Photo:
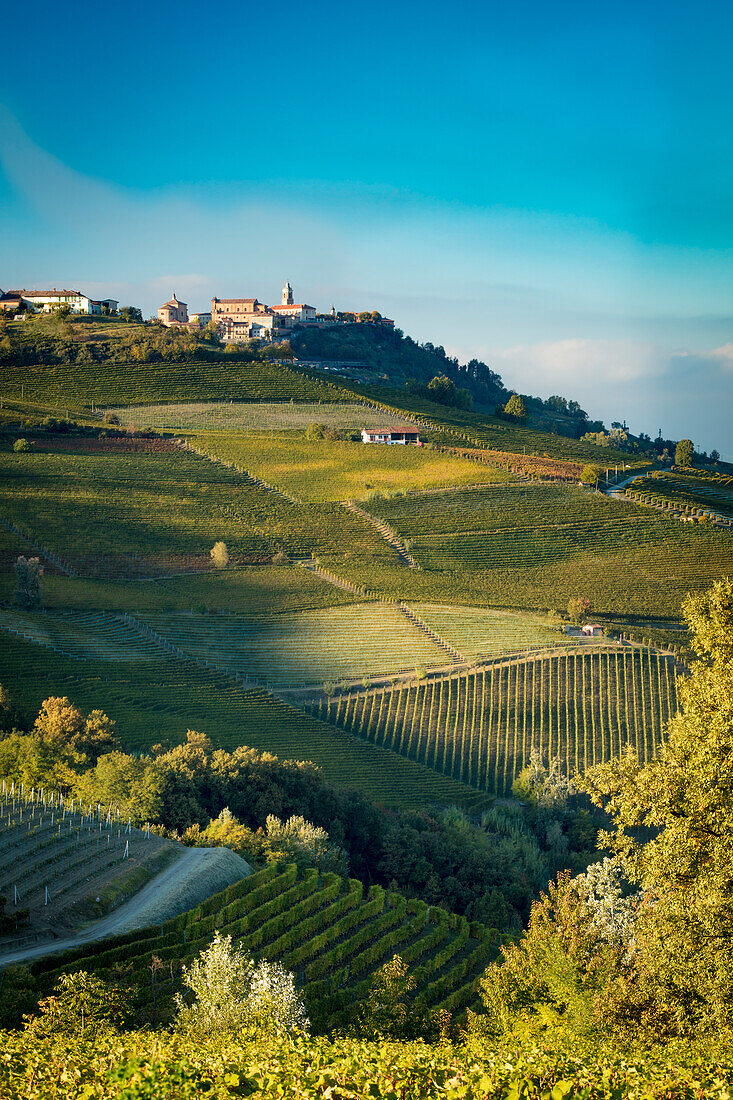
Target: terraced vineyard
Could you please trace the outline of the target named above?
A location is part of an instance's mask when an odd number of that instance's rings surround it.
[[[479,670],[375,690],[344,692],[333,698],[321,697],[311,703],[312,714],[341,728],[482,790],[508,794],[514,779],[537,749],[547,758],[559,758],[567,775],[623,753],[629,744],[644,761],[652,758],[662,740],[664,726],[676,709],[676,670],[674,660],[653,650],[617,648],[594,651],[581,650],[526,660],[497,661]]]
[[[94,406],[145,405],[158,402],[171,403],[210,401],[263,401],[354,402],[354,394],[324,379],[295,370],[284,363],[255,362],[247,363],[223,356],[212,361],[160,362],[136,362],[126,356],[118,362],[74,363],[35,366],[22,363],[4,363],[2,395],[6,399],[36,401],[47,407],[54,403],[59,410],[90,409]]]
[[[654,476],[636,478],[626,491],[633,498],[640,494],[642,499],[649,498],[652,502],[690,513],[694,511],[708,512],[733,519],[733,477],[704,471],[676,469],[671,472],[655,472]]]
[[[117,730],[126,751],[144,751],[156,743],[180,743],[191,728],[209,736],[214,745],[231,750],[244,744],[263,752],[271,752],[283,759],[310,760],[321,767],[328,782],[346,789],[358,789],[380,804],[419,808],[432,803],[461,805],[468,809],[482,809],[487,799],[468,787],[317,720],[260,689],[246,689],[234,679],[190,661],[182,660],[161,650],[159,658],[121,661],[69,655],[5,632],[0,635],[0,684],[12,686],[13,701],[29,716],[37,714],[44,699],[51,695],[67,695],[86,712],[98,707],[117,722]]]
[[[467,659],[485,658],[504,653],[515,653],[538,646],[553,647],[574,644],[558,625],[551,624],[544,616],[497,611],[485,608],[460,607],[442,604],[426,604],[416,603],[409,606],[425,624]]]
[[[296,974],[313,1026],[318,1031],[345,1024],[356,1002],[366,996],[374,971],[398,953],[419,979],[420,1001],[428,1007],[446,1009],[457,1016],[476,1003],[476,982],[497,950],[501,937],[498,932],[374,885],[365,893],[361,882],[311,870],[299,876],[295,866],[281,867],[273,864],[233,885],[195,909],[156,928],[133,933],[41,963],[32,967],[44,987],[52,985],[61,971],[84,969],[109,978],[121,963],[132,972],[129,979],[136,989],[138,1005],[155,1004],[159,1014],[170,1013],[181,967],[206,946],[215,930],[230,935],[257,958],[275,960]],[[153,955],[173,968],[156,988],[151,982],[150,963]]]
[[[69,656],[78,657],[84,660],[97,658],[125,662],[155,659],[160,656],[159,647],[139,630],[133,627],[121,616],[101,612],[45,611],[40,614],[0,608],[0,630]]]
[[[27,790],[20,784],[11,784],[3,780],[0,795],[0,893],[4,897],[6,918],[23,918],[17,928],[61,927],[69,918],[70,907],[89,895],[102,895],[105,884],[114,878],[116,887],[123,890],[125,881],[138,887],[147,877],[144,869],[159,870],[161,858],[173,856],[176,845],[144,830],[134,829],[112,807],[86,806],[39,788]],[[93,909],[88,904],[87,918]]]
[[[369,503],[370,511],[389,524],[409,547],[422,571],[411,570],[408,578],[388,560],[380,570],[378,580],[371,561],[362,563],[361,581],[393,596],[414,601],[461,603],[499,607],[565,609],[571,596],[588,596],[597,614],[618,614],[620,608],[630,615],[677,618],[681,602],[688,591],[698,591],[733,571],[733,540],[729,531],[682,524],[671,516],[575,488],[530,484],[509,484],[446,492],[416,493]],[[341,569],[348,578],[355,576],[351,562],[345,560]]]

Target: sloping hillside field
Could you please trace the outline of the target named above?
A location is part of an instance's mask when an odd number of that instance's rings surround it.
[[[143,427],[163,418],[189,437],[48,430],[29,431],[30,451],[14,453],[10,433],[0,449],[0,598],[0,677],[23,706],[36,709],[47,694],[64,693],[117,719],[127,747],[140,750],[164,738],[180,740],[192,726],[222,745],[248,744],[289,757],[314,759],[338,785],[356,785],[382,802],[418,806],[432,801],[476,805],[487,792],[507,792],[533,746],[559,758],[569,771],[621,751],[627,741],[652,756],[676,701],[673,659],[653,650],[569,650],[558,625],[571,597],[588,596],[594,612],[644,635],[644,625],[678,624],[681,598],[733,570],[732,531],[682,522],[677,517],[568,484],[533,481],[477,458],[484,442],[530,440],[547,460],[608,452],[549,436],[426,403],[436,448],[371,447],[327,433],[403,419],[398,409],[379,411],[362,392],[280,364],[220,360],[216,363],[104,365],[29,366],[25,382],[73,405],[125,405]],[[41,554],[45,568],[42,610],[12,607],[14,558],[21,552]],[[216,541],[226,542],[229,564],[213,570],[209,552]],[[696,492],[727,493],[723,479],[700,477]],[[291,704],[307,694],[311,713]],[[313,423],[326,426],[326,438],[314,438]],[[361,499],[360,512],[345,506],[351,497]]]
[[[369,691],[351,691],[311,702],[312,713],[342,728],[478,788],[500,794],[510,793],[515,776],[529,763],[532,750],[539,750],[543,758],[558,758],[567,774],[585,771],[587,767],[633,748],[644,762],[653,757],[662,740],[664,727],[676,708],[676,670],[674,660],[653,650],[619,648],[569,652],[520,660],[499,661],[475,671]]]
[[[108,940],[91,951],[87,948],[37,965],[33,969],[49,987],[62,968],[86,969],[109,978],[121,962],[131,969],[138,1007],[157,999],[159,1014],[171,1014],[173,994],[180,988],[180,968],[205,946],[215,930],[234,936],[259,957],[276,960],[296,974],[303,991],[311,1020],[317,1030],[345,1024],[357,1001],[367,995],[372,973],[397,952],[415,970],[420,982],[420,1002],[432,1008],[444,1008],[457,1015],[477,1002],[475,984],[502,940],[498,932],[375,885],[365,891],[361,882],[311,870],[300,876],[295,866],[279,867],[274,864],[232,886],[192,911],[157,928]],[[149,967],[152,955],[172,966],[158,989],[151,987]]]

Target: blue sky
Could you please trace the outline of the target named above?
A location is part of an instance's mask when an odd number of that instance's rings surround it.
[[[378,308],[416,338],[440,343],[464,360],[478,354],[521,392],[565,394],[608,422],[625,416],[634,430],[689,436],[733,460],[733,202],[731,6],[721,2],[580,4],[394,3],[368,6],[280,4],[268,10],[235,3],[218,10],[191,4],[137,4],[70,18],[66,9],[42,1],[14,32],[0,71],[0,287],[70,283],[141,305],[149,313],[174,290],[197,309],[213,295],[254,295],[271,303],[288,277],[300,297],[321,308]]]

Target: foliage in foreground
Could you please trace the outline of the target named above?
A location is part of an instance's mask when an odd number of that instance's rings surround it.
[[[573,879],[566,873],[534,904],[528,929],[518,942],[502,948],[503,961],[488,968],[481,987],[488,1015],[473,1018],[473,1031],[483,1035],[539,1033],[553,1027],[585,1036],[601,1031],[655,1037],[712,1035],[730,1026],[733,1002],[733,581],[717,583],[707,594],[689,597],[683,607],[698,658],[688,679],[679,685],[680,710],[668,726],[668,738],[656,758],[642,765],[634,753],[594,767],[583,781],[592,798],[609,812],[615,828],[599,838],[615,855]]]
[[[202,1042],[164,1032],[135,1032],[122,1035],[111,1031],[93,1041],[31,1037],[27,1032],[0,1035],[0,1094],[8,1100],[67,1100],[71,1096],[94,1100],[205,1096],[216,1098],[242,1097],[345,1100],[385,1096],[399,1100],[499,1100],[558,1100],[581,1097],[585,1100],[698,1100],[729,1100],[733,1073],[732,1049],[722,1043],[646,1049],[639,1047],[620,1049],[578,1043],[558,1048],[537,1044],[482,1046],[475,1043],[456,1045],[292,1037],[250,1042],[217,1038]]]
[[[304,1006],[295,988],[293,975],[277,964],[262,960],[258,964],[240,946],[233,946],[231,936],[223,936],[217,931],[211,943],[183,971],[183,983],[194,997],[189,1003],[180,995],[175,996],[178,1010],[177,1028],[190,1036],[241,1033],[259,1036],[299,1031],[308,1032],[309,1025]]]

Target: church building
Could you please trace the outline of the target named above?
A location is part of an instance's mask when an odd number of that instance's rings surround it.
[[[316,307],[301,303],[294,303],[293,288],[288,281],[283,288],[281,304],[269,308],[287,327],[301,323],[312,323],[316,321]]]
[[[178,300],[173,292],[171,299],[159,308],[157,312],[158,319],[167,327],[178,325],[184,325],[188,324],[189,320],[187,308],[187,304]]]

